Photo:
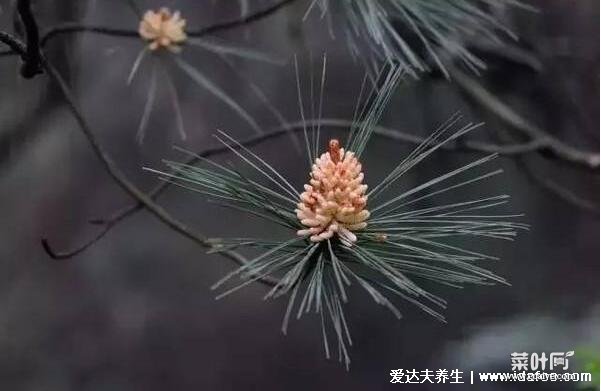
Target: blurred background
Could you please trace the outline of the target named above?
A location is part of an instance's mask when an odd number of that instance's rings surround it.
[[[133,202],[107,174],[80,131],[56,87],[44,76],[25,81],[18,76],[19,60],[13,56],[0,57],[0,231],[0,390],[273,390],[388,389],[391,369],[510,371],[510,352],[575,352],[569,371],[579,372],[599,358],[599,170],[570,162],[546,151],[500,157],[497,162],[505,174],[467,190],[465,196],[511,194],[511,211],[526,214],[523,220],[533,227],[513,242],[486,243],[487,252],[502,258],[487,266],[511,282],[512,287],[431,288],[449,301],[445,325],[407,305],[401,305],[405,317],[400,322],[355,287],[346,312],[354,339],[350,372],[335,360],[325,360],[318,319],[310,317],[292,323],[287,337],[280,332],[286,301],[262,302],[266,287],[257,284],[218,302],[209,287],[235,266],[228,260],[212,254],[169,228],[145,211],[131,215],[87,250],[68,260],[52,260],[39,244],[45,237],[57,251],[72,249],[94,237],[102,228],[88,223],[89,219],[106,217]],[[450,81],[434,74],[402,82],[380,124],[422,138],[459,109],[468,120],[487,124],[469,138],[496,143],[525,141],[524,133],[498,111],[500,101],[533,126],[582,151],[599,155],[599,3],[595,0],[528,1],[538,12],[512,9],[500,15],[520,37],[517,53],[478,52],[489,66],[484,73]],[[149,191],[159,180],[141,167],[162,168],[161,158],[181,159],[173,144],[197,151],[218,145],[212,134],[218,128],[242,139],[254,132],[234,111],[171,64],[165,67],[176,87],[187,140],[180,138],[173,104],[164,75],[158,78],[156,97],[142,144],[135,137],[148,95],[152,66],[143,61],[131,85],[126,80],[143,43],[137,38],[78,33],[57,37],[47,44],[46,53],[68,81],[89,123],[119,167],[138,187]],[[220,56],[197,47],[186,47],[180,55],[239,103],[266,130],[280,126],[273,107],[290,123],[300,120],[291,55],[297,53],[307,95],[312,64],[318,74],[322,52],[327,52],[328,61],[323,118],[351,119],[364,72],[361,62],[352,59],[344,39],[314,13],[302,22],[310,1],[299,0],[264,19],[218,34],[223,42],[262,51],[285,61],[283,66],[231,56],[225,63]],[[196,194],[174,187],[159,198],[160,204],[191,227],[210,236],[281,236],[279,229],[210,204]],[[33,8],[42,32],[59,23],[70,22],[137,30],[138,18],[125,0],[101,0],[52,2],[36,0]],[[181,11],[191,30],[260,10],[274,1],[137,1],[142,10],[165,5]],[[254,149],[300,188],[307,176],[304,157],[287,135],[258,144]],[[364,156],[367,176],[380,177],[415,146],[374,136]],[[440,151],[404,179],[406,187],[482,156],[469,151]],[[477,384],[478,389],[577,389],[578,383]],[[1,0],[0,30],[19,33],[19,25],[14,23],[14,2]],[[498,100],[492,106],[473,95],[473,83],[485,88]],[[214,158],[222,163],[233,160],[232,155],[222,154]],[[325,129],[326,135],[343,135],[344,129]],[[259,87],[273,108],[256,94]]]

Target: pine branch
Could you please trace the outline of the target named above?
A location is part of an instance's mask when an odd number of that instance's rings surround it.
[[[459,144],[446,144],[440,150],[452,152],[456,151],[487,153],[496,153],[507,156],[515,156],[537,151],[541,148],[546,147],[544,143],[539,140],[534,140],[526,143],[497,145],[497,144],[466,140]],[[91,224],[102,226],[101,230],[92,238],[73,249],[56,254],[62,259],[71,258],[82,253],[104,237],[114,226],[143,209],[145,205],[141,202],[136,202],[113,212],[109,217],[90,219]],[[266,141],[276,139],[290,132],[296,132],[303,131],[304,126],[320,125],[326,127],[333,127],[348,128],[352,125],[352,121],[339,119],[324,119],[320,120],[310,120],[303,122],[290,123],[273,129],[261,135],[249,137],[240,141],[240,145],[231,145],[233,149],[238,149],[242,146],[247,147],[258,145]],[[373,131],[376,135],[393,140],[416,145],[423,143],[425,138],[405,133],[397,129],[393,129],[380,126],[376,126]],[[207,158],[232,151],[228,147],[221,145],[198,152],[196,157],[192,157],[182,164],[193,165],[199,162],[199,158]],[[173,184],[168,181],[162,181],[146,194],[148,198],[155,200]]]

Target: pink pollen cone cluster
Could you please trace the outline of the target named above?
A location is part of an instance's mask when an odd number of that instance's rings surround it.
[[[177,51],[181,48],[179,46],[185,41],[187,37],[184,29],[187,22],[180,17],[180,13],[177,11],[173,13],[167,8],[162,8],[156,12],[151,10],[145,12],[139,26],[139,33],[142,38],[150,42],[149,47],[150,50],[156,50],[160,48],[166,48],[172,51]]]
[[[297,231],[299,236],[310,236],[310,241],[317,242],[332,238],[336,234],[345,245],[350,246],[357,241],[357,236],[351,232],[366,228],[366,221],[370,215],[369,211],[365,209],[367,201],[367,185],[362,184],[364,177],[361,165],[353,152],[345,151],[340,146],[338,140],[330,140],[329,145],[329,151],[322,154],[315,162],[312,167],[310,183],[304,186],[305,191],[301,194],[296,213],[299,221],[308,228]]]

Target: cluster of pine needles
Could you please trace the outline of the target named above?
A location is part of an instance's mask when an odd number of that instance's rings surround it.
[[[478,261],[491,260],[495,257],[450,243],[454,238],[495,239],[512,240],[518,230],[527,229],[527,225],[514,221],[522,215],[496,213],[497,208],[507,203],[510,196],[500,194],[433,206],[421,206],[500,174],[501,169],[486,169],[497,155],[491,154],[424,181],[407,190],[399,191],[398,185],[408,172],[444,145],[453,142],[482,125],[464,122],[460,114],[455,114],[440,126],[414,150],[391,169],[388,175],[377,183],[369,183],[368,206],[371,213],[365,229],[356,231],[357,242],[350,246],[337,237],[317,242],[296,235],[303,227],[295,212],[301,194],[274,166],[221,130],[214,136],[237,157],[244,168],[245,174],[235,165],[222,164],[197,156],[200,165],[189,165],[171,161],[166,162],[172,173],[151,170],[180,186],[195,191],[222,205],[280,226],[289,232],[288,237],[282,240],[247,237],[214,239],[213,253],[244,248],[254,248],[259,254],[217,282],[212,288],[217,289],[230,282],[234,284],[219,294],[221,298],[268,276],[276,277],[278,282],[265,294],[265,299],[288,297],[288,305],[281,328],[285,334],[290,319],[313,311],[320,317],[326,357],[333,355],[330,339],[335,338],[338,357],[347,367],[350,363],[349,347],[352,341],[344,310],[349,297],[349,287],[355,283],[377,303],[387,308],[400,318],[401,312],[395,302],[395,297],[413,304],[439,320],[445,321],[439,311],[447,306],[445,300],[422,288],[417,282],[428,280],[447,286],[507,284],[505,279],[478,265]],[[356,111],[356,117],[345,144],[345,149],[361,157],[396,87],[406,72],[402,66],[390,63],[382,69],[368,99]],[[310,168],[322,145],[320,135],[325,132],[317,125],[305,127],[303,134]],[[304,119],[300,79],[296,66],[300,109]],[[325,83],[325,56],[320,91]]]

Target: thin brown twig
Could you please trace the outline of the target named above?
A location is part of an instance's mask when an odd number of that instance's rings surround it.
[[[68,86],[60,74],[48,60],[42,56],[41,60],[41,64],[48,74],[51,80],[56,83],[64,97],[68,106],[75,118],[81,130],[95,153],[108,173],[122,189],[140,203],[150,212],[162,222],[169,227],[192,240],[201,246],[209,249],[213,248],[212,243],[200,233],[194,231],[181,222],[170,215],[167,211],[157,204],[147,195],[136,187],[121,171],[101,145],[95,134],[85,120]],[[236,263],[243,266],[246,262],[244,257],[233,251],[220,251],[221,255],[236,262]],[[43,238],[42,242],[45,249],[52,258],[60,259],[59,254],[54,253],[49,245],[47,240]],[[256,280],[270,286],[276,285],[278,280],[268,277]]]
[[[51,250],[54,259],[67,259],[78,255],[88,249],[96,242],[103,238],[113,227],[126,218],[145,208],[146,205],[142,201],[138,201],[127,206],[112,213],[110,217],[106,218],[97,218],[89,220],[89,223],[96,225],[102,225],[103,227],[93,238],[71,250],[56,252],[51,249],[47,241],[43,242],[44,247]],[[275,132],[270,132],[244,140],[240,144],[247,147],[255,145],[269,139],[277,137],[286,133],[286,129],[282,129]],[[229,147],[221,146],[208,149],[201,152],[196,156],[187,161],[188,164],[194,164],[198,161],[198,157],[207,158],[225,152],[230,151]],[[152,190],[147,193],[148,198],[154,200],[163,192],[168,188],[171,183],[167,181],[160,181]],[[233,144],[232,148],[236,149],[240,147]]]
[[[60,35],[83,32],[112,36],[131,38],[139,38],[139,32],[135,29],[130,29],[114,28],[103,26],[96,26],[72,22],[57,25],[50,28],[43,34],[39,44],[43,47],[52,39]],[[195,30],[190,30],[185,33],[190,37],[200,37],[216,33],[246,25],[262,19],[276,12],[295,1],[296,0],[282,0],[282,1],[249,15],[243,17],[221,22]]]

